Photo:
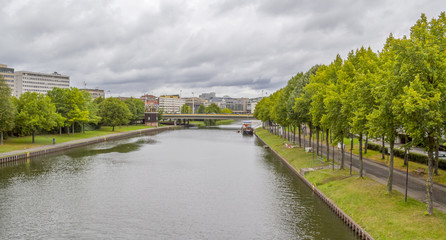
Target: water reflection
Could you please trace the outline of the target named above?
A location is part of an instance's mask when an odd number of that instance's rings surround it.
[[[298,181],[290,173],[255,137],[245,137],[233,130],[209,129],[190,129],[164,132],[156,136],[145,136],[97,144],[56,155],[51,155],[25,163],[0,169],[0,239],[33,238],[42,239],[79,238],[166,239],[355,239],[354,235],[347,228],[308,188]]]

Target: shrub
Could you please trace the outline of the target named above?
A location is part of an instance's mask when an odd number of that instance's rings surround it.
[[[421,154],[417,153],[409,152],[409,161],[415,162],[427,165],[428,160],[428,156],[426,155]],[[381,152],[382,150],[382,146],[374,143],[369,142],[367,148],[373,150]],[[394,155],[401,158],[404,158],[404,150],[394,148]],[[439,159],[439,168],[442,169],[446,170],[446,161],[442,159]],[[388,148],[385,149],[386,153],[387,155],[388,153]]]

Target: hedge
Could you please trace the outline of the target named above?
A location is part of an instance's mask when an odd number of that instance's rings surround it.
[[[428,160],[428,156],[426,155],[421,154],[417,153],[409,152],[409,161],[415,162],[427,165]],[[374,143],[369,142],[367,145],[367,148],[373,150],[377,151],[382,152],[382,146]],[[394,148],[394,155],[396,156],[404,159],[404,150]],[[446,170],[446,161],[442,159],[439,159],[439,163],[438,164],[440,169],[442,169]],[[388,153],[388,148],[385,149],[386,153],[387,155]]]

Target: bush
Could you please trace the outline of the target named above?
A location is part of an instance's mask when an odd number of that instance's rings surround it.
[[[409,152],[409,161],[415,162],[427,165],[428,160],[428,156],[426,155],[421,154],[417,153]],[[381,152],[382,150],[382,146],[380,145],[369,142],[367,148],[373,150]],[[404,150],[394,148],[394,155],[396,156],[404,159]],[[446,170],[446,161],[442,159],[439,159],[439,163],[438,164],[440,169],[442,169]],[[387,155],[388,154],[388,148],[385,149]]]

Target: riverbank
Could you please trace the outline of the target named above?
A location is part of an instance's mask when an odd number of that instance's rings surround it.
[[[144,128],[128,131],[119,132],[115,132],[104,135],[99,134],[99,136],[91,137],[87,138],[83,138],[76,140],[60,143],[48,145],[44,145],[36,147],[0,153],[0,163],[5,163],[47,154],[61,151],[73,148],[101,142],[129,137],[139,135],[150,133],[150,132],[155,133],[161,132],[166,130],[179,128],[179,126],[163,126],[165,127],[153,128]]]
[[[307,173],[305,177],[309,182],[315,186],[331,200],[375,239],[446,239],[446,229],[444,229],[446,222],[446,214],[435,210],[433,216],[425,215],[425,204],[416,200],[409,198],[407,203],[404,202],[404,195],[395,191],[391,194],[386,194],[386,186],[379,183],[369,178],[359,178],[356,172],[351,178],[348,170],[340,170],[336,169],[334,172],[329,168]],[[314,158],[312,153],[306,153],[300,148],[290,148],[284,147],[283,140],[278,136],[271,134],[266,130],[258,128],[255,134],[260,138],[289,163],[298,171],[302,168],[315,167],[319,165],[323,165],[323,162],[319,162]]]

